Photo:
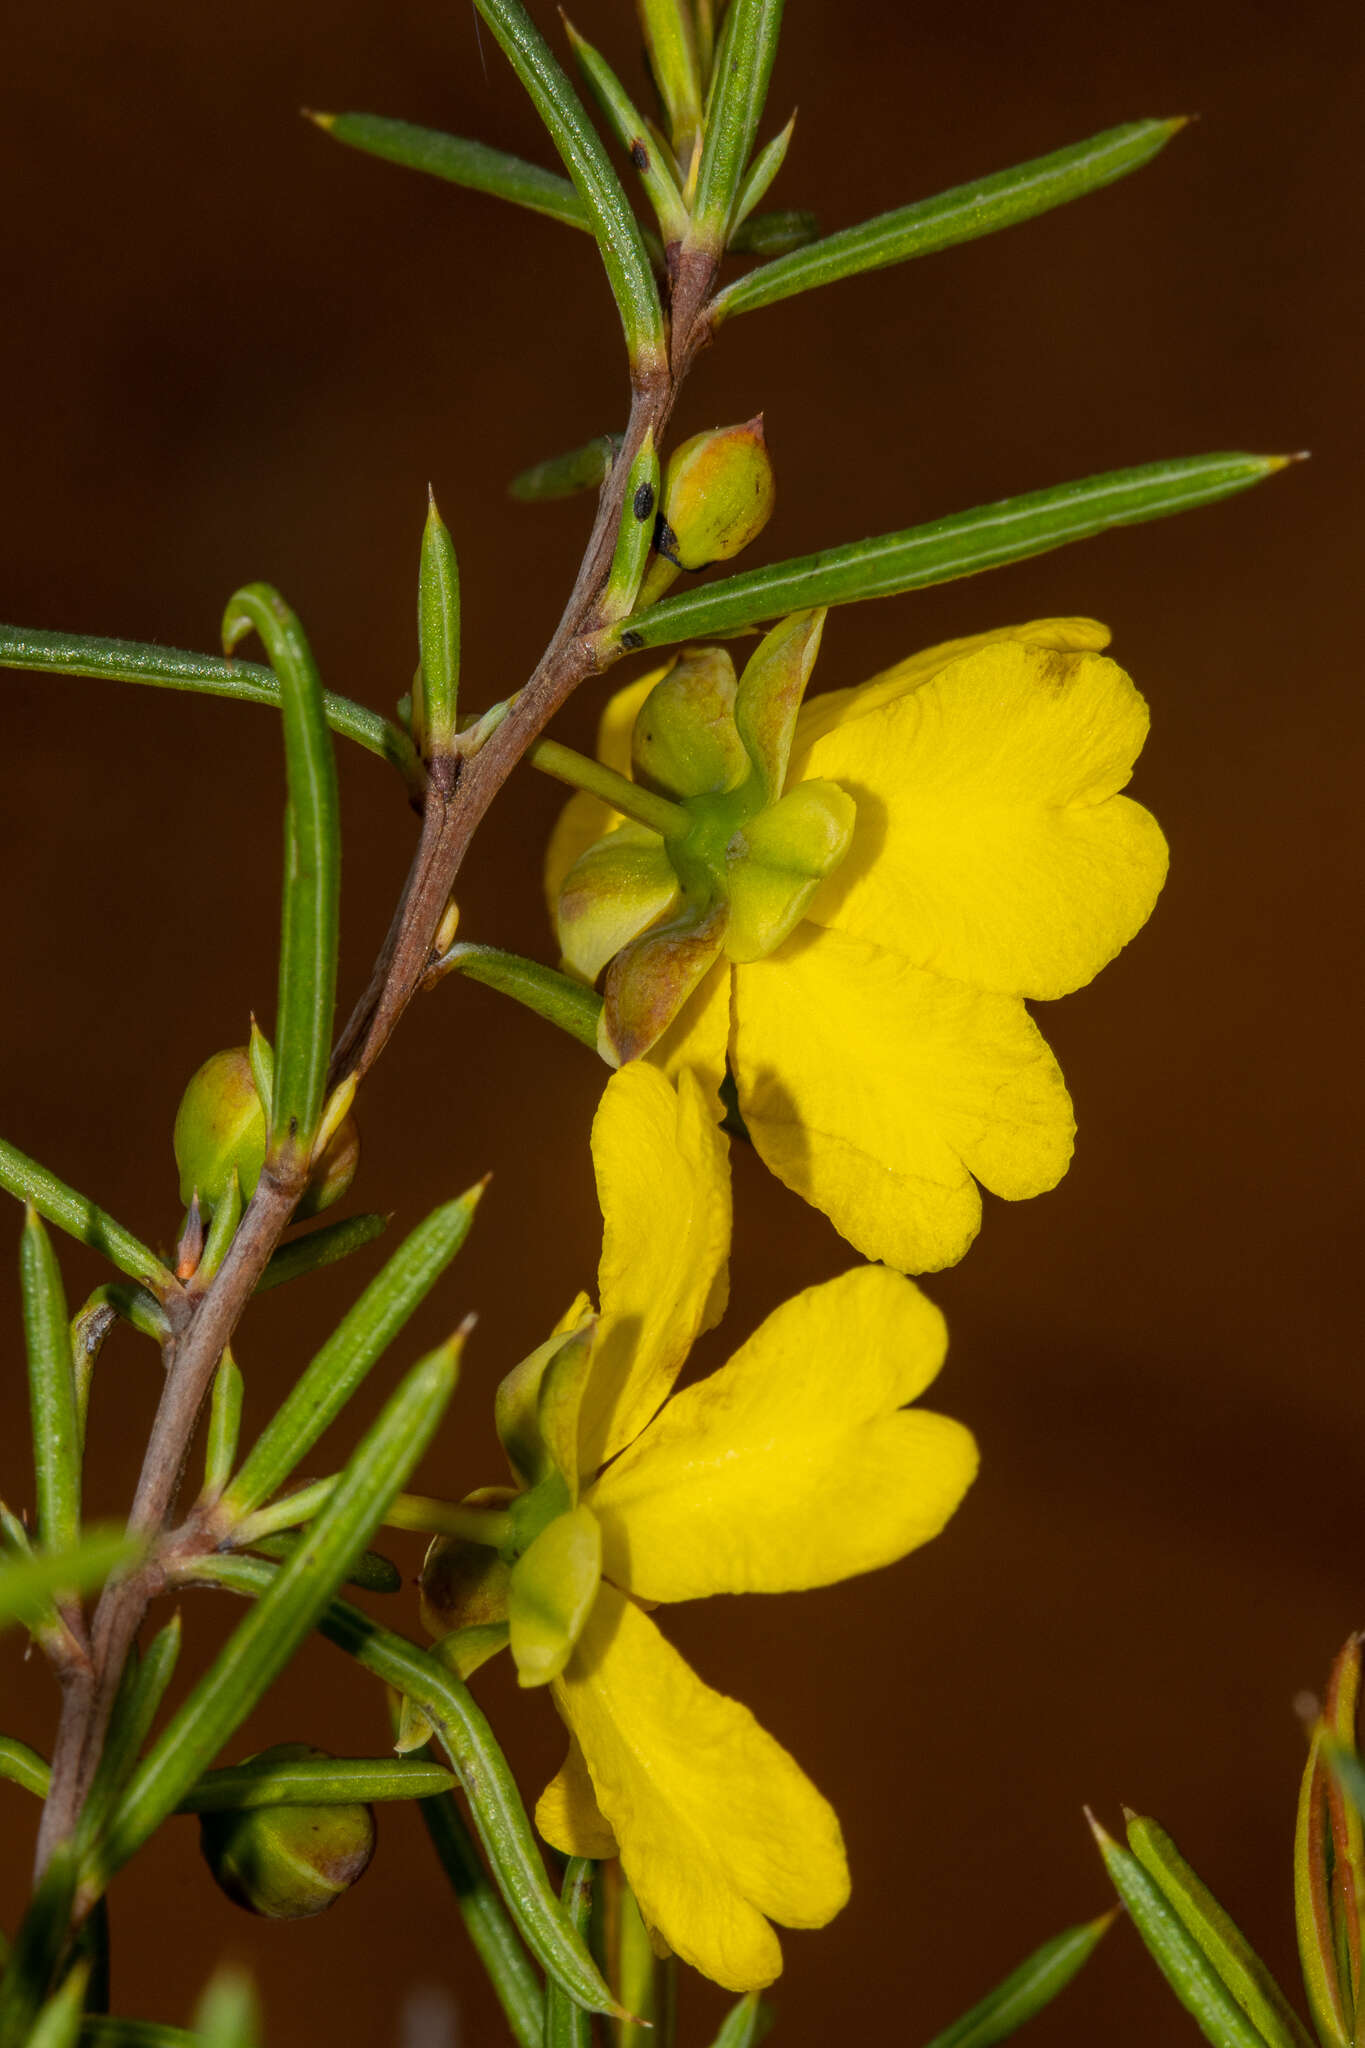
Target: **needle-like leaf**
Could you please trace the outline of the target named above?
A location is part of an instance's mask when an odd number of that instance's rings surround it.
[[[367,154],[494,196],[591,233],[589,215],[573,185],[556,173],[480,143],[396,119],[358,112],[320,113],[308,111],[308,118],[334,139]]]
[[[20,1257],[21,1292],[25,1332],[39,1541],[50,1551],[70,1550],[79,1539],[81,1511],[81,1442],[68,1315],[61,1276],[50,1239],[33,1205],[27,1207]]]
[[[710,102],[694,207],[694,235],[718,252],[724,246],[736,214],[737,204],[763,109],[782,20],[783,0],[732,0]]]
[[[1010,2036],[1054,1999],[1079,1972],[1117,1916],[1114,1910],[1094,1920],[1075,1926],[1044,1943],[979,2002],[929,2043],[927,2048],[989,2048]]]
[[[1130,122],[1039,158],[886,213],[823,238],[738,279],[716,296],[711,314],[715,323],[852,275],[905,261],[1012,226],[1110,183],[1149,162],[1185,123],[1181,118]]]
[[[121,1271],[160,1294],[179,1292],[174,1276],[155,1254],[108,1214],[15,1147],[0,1138],[0,1187],[32,1206],[46,1219],[79,1241],[101,1252]]]

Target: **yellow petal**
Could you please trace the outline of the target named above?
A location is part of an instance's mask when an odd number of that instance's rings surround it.
[[[579,1744],[571,1737],[564,1765],[543,1791],[535,1809],[535,1823],[544,1840],[565,1855],[605,1860],[616,1856],[619,1848],[612,1830],[600,1813]]]
[[[860,685],[819,694],[805,702],[800,713],[788,781],[805,776],[808,750],[822,734],[910,693],[952,661],[998,642],[1013,642],[1061,651],[1101,651],[1110,644],[1110,630],[1098,621],[1079,617],[1038,620],[955,639],[920,651]]]
[[[1120,950],[1148,918],[1167,871],[1165,838],[1146,809],[1115,793],[1126,783],[1149,726],[1146,704],[1122,670],[1103,657],[997,643],[947,667],[911,694],[827,733],[809,752],[809,773],[836,781],[856,799],[858,820],[849,854],[809,905],[808,917],[892,947],[924,967],[979,987],[1036,997],[1057,997],[1088,981]]]
[[[693,1076],[684,1072],[676,1089],[651,1065],[632,1061],[608,1081],[593,1127],[592,1146],[604,1231],[599,1277],[600,1323],[580,1419],[580,1469],[586,1476],[633,1438],[665,1399],[694,1339],[723,1305],[731,1223],[728,1142],[713,1120],[703,1091]]]
[[[859,1252],[904,1271],[938,1270],[962,1257],[980,1225],[980,1198],[972,1176],[1007,1200],[1031,1196],[1056,1185],[1069,1162],[1075,1124],[1060,1070],[1021,1002],[925,973],[889,950],[806,924],[769,960],[735,968],[733,1053],[741,1112],[759,1154],[778,1177],[827,1215]]]
[[[707,975],[651,1050],[649,1059],[675,1082],[684,1071],[691,1071],[700,1083],[717,1119],[723,1114],[718,1095],[725,1073],[730,1026],[730,963],[721,960]]]
[[[882,1266],[864,1266],[786,1301],[720,1371],[675,1395],[640,1437],[605,1471],[588,1496],[602,1531],[602,1571],[633,1594],[657,1602],[744,1591],[788,1591],[825,1584],[891,1563],[940,1532],[976,1472],[976,1452],[970,1433],[948,1417],[905,1410],[937,1373],[947,1349],[944,1317],[912,1282]]]
[[[544,880],[547,903],[552,923],[556,915],[560,889],[569,869],[592,844],[621,822],[621,815],[599,799],[578,791],[566,804],[554,826],[546,856]],[[668,670],[667,662],[614,693],[605,706],[599,725],[597,749],[599,760],[627,777],[631,776],[631,738],[637,713],[650,691]]]
[[[645,1918],[683,1959],[729,1989],[744,1991],[769,1983],[781,1969],[780,1948],[768,1920],[792,1927],[823,1926],[848,1899],[847,1867],[837,1816],[793,1760],[743,1706],[706,1686],[634,1603],[605,1583],[576,1651],[553,1689],[556,1703],[582,1749],[599,1808],[620,1845],[621,1862]]]

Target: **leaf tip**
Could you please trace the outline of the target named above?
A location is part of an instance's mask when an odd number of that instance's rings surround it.
[[[315,110],[304,106],[299,110],[302,117],[326,132],[331,133],[338,116],[332,113]]]

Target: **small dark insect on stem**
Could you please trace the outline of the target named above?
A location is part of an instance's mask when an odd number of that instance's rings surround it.
[[[633,462],[648,432],[659,441],[687,372],[710,337],[707,307],[716,272],[715,258],[693,251],[674,279],[669,363],[634,380],[630,418],[621,448],[601,489],[594,525],[567,605],[544,655],[502,721],[475,754],[441,753],[432,760],[418,846],[399,902],[365,992],[340,1035],[328,1083],[370,1071],[422,980],[456,877],[477,827],[522,756],[581,681],[603,664],[591,646]],[[191,1440],[217,1365],[304,1188],[308,1162],[290,1153],[263,1172],[222,1265],[208,1288],[166,1304],[172,1330],[164,1348],[166,1378],[131,1510],[129,1528],[149,1534],[164,1529],[174,1507]],[[73,1833],[97,1764],[124,1664],[148,1605],[162,1585],[155,1549],[146,1563],[107,1584],[91,1622],[90,1655],[64,1674],[62,1705],[37,1855],[39,1875],[56,1847]],[[630,508],[639,519],[654,513],[651,504]]]

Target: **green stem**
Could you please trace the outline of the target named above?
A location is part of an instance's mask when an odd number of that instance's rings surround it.
[[[383,1526],[452,1537],[496,1549],[505,1541],[510,1529],[510,1517],[502,1511],[467,1507],[432,1497],[400,1493],[383,1517]],[[336,1475],[316,1481],[242,1519],[230,1532],[234,1548],[253,1548],[260,1539],[311,1520],[327,1504],[339,1480]]]
[[[541,738],[528,748],[525,758],[531,765],[561,781],[600,798],[615,810],[667,838],[687,831],[690,820],[681,806],[644,789],[615,771],[555,741]]]

